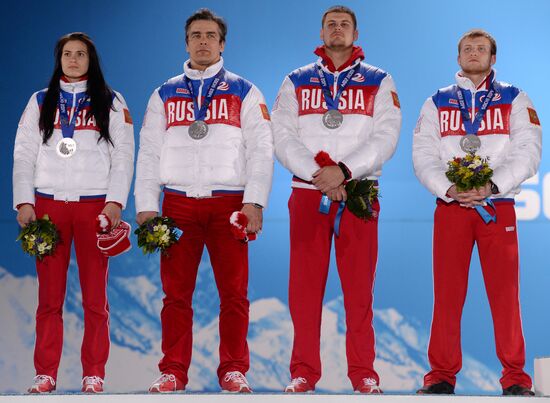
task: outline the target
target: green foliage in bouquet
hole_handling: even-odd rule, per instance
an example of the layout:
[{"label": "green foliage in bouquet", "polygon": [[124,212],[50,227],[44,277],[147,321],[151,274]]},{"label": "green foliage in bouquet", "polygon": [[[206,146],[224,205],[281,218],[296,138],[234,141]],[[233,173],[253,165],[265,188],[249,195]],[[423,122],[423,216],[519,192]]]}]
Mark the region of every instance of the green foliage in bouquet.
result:
[{"label": "green foliage in bouquet", "polygon": [[176,227],[174,222],[171,218],[158,216],[146,221],[134,231],[138,238],[138,247],[141,248],[144,254],[151,254],[160,251],[166,254],[166,250],[178,240],[182,232]]},{"label": "green foliage in bouquet", "polygon": [[16,241],[22,241],[21,245],[24,252],[41,260],[46,256],[53,254],[59,241],[59,234],[55,226],[47,214],[42,218],[30,223],[25,227],[21,229]]},{"label": "green foliage in bouquet", "polygon": [[373,213],[372,204],[379,196],[377,187],[375,187],[375,182],[371,180],[366,179],[364,180],[351,180],[344,186],[347,193],[347,197],[346,206],[351,213],[364,220],[367,221],[373,218]]},{"label": "green foliage in bouquet", "polygon": [[484,159],[479,156],[472,153],[468,153],[463,158],[457,157],[447,163],[448,167],[446,174],[447,178],[454,184],[455,184],[458,191],[468,191],[474,188],[478,189],[486,185],[493,175],[493,171],[488,164],[488,159]]}]

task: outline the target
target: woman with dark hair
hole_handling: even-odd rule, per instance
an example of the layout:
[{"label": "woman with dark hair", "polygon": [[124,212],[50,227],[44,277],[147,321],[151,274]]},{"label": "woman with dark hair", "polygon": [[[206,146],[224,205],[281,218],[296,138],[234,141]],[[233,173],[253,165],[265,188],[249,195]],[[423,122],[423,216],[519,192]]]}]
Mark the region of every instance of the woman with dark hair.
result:
[{"label": "woman with dark hair", "polygon": [[96,217],[101,213],[107,216],[115,228],[120,222],[121,210],[125,206],[133,174],[134,142],[132,121],[124,99],[107,85],[103,76],[95,46],[85,33],[71,33],[60,38],[55,49],[55,67],[48,88],[32,95],[19,123],[15,141],[13,179],[14,204],[19,225],[23,227],[47,214],[60,232],[60,242],[52,255],[36,261],[38,281],[38,306],[36,316],[36,338],[34,356],[36,375],[28,393],[43,393],[55,390],[57,373],[63,345],[63,324],[62,313],[73,238],[78,267],[84,314],[84,334],[81,353],[83,372],[82,391],[94,393],[103,391],[103,381],[109,350],[109,309],[106,292],[108,268],[108,258],[96,247]]}]

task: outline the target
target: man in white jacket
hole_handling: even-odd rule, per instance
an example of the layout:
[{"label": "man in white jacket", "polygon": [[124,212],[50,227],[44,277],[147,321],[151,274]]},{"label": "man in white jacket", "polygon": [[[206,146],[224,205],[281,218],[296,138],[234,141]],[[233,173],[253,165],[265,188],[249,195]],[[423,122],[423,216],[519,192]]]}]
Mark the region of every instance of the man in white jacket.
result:
[{"label": "man in white jacket", "polygon": [[224,69],[221,54],[224,48],[227,28],[223,20],[208,10],[202,9],[190,16],[186,24],[186,44],[190,59],[184,63],[184,73],[169,80],[153,92],[148,105],[141,132],[135,191],[138,224],[158,214],[161,186],[164,193],[162,214],[173,219],[184,234],[166,255],[161,257],[161,277],[165,294],[161,316],[163,357],[159,364],[161,375],[149,389],[153,394],[185,389],[192,352],[192,298],[198,268],[205,244],[209,253],[221,301],[220,318],[220,364],[217,371],[222,390],[230,392],[251,392],[244,375],[250,366],[247,342],[249,303],[247,298],[248,276],[248,245],[233,238],[229,219],[233,211],[241,211],[248,219],[247,232],[260,232],[262,224],[262,210],[267,204],[273,173],[272,137],[269,114],[262,94],[253,84]]},{"label": "man in white jacket", "polygon": [[[481,30],[473,30],[463,35],[458,46],[458,63],[462,69],[456,74],[456,84],[441,89],[424,103],[414,134],[413,145],[413,161],[416,174],[421,183],[438,198],[434,221],[433,251],[434,307],[430,341],[428,351],[431,370],[424,378],[424,386],[417,392],[421,394],[453,394],[457,375],[461,368],[460,321],[467,290],[468,273],[473,245],[477,245],[494,324],[497,355],[503,366],[501,382],[504,395],[532,395],[530,377],[524,372],[525,350],[520,313],[518,249],[514,197],[520,190],[520,185],[537,172],[541,154],[541,127],[533,104],[524,92],[508,84],[495,80],[496,42],[490,34]],[[473,151],[487,160],[494,172],[491,181],[483,188],[460,192],[446,177],[447,161]],[[473,207],[482,206],[488,197],[496,210],[496,222],[488,220],[487,224]]]},{"label": "man in white jacket", "polygon": [[[381,174],[382,165],[392,157],[397,144],[401,122],[400,106],[393,80],[388,73],[362,62],[364,55],[362,49],[354,44],[358,37],[355,14],[348,7],[336,6],[327,10],[323,16],[320,36],[323,44],[314,51],[320,57],[316,62],[297,69],[285,78],[274,106],[272,114],[276,155],[279,160],[294,176],[292,183],[293,190],[289,202],[290,226],[290,249],[289,306],[294,328],[294,342],[290,366],[291,380],[285,392],[312,392],[321,376],[320,337],[322,304],[329,264],[333,234],[340,234],[334,238],[337,264],[343,290],[346,313],[346,348],[348,364],[348,374],[354,390],[363,393],[381,393],[378,375],[374,369],[375,348],[374,331],[372,325],[372,296],[377,258],[377,233],[379,204],[376,199],[372,204],[373,218],[369,221],[361,220],[342,206],[347,196],[344,186],[349,179],[370,179],[376,181]],[[325,164],[319,161],[320,152],[326,153]]]}]

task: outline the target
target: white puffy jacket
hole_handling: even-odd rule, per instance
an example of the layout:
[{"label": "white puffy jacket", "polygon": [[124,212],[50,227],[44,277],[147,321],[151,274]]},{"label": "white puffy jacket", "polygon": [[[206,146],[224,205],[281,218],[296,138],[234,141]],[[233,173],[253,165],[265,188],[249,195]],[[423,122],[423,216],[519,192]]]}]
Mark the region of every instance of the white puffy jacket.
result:
[{"label": "white puffy jacket", "polygon": [[[32,95],[20,120],[15,140],[13,178],[13,208],[24,203],[35,204],[35,190],[53,196],[55,200],[78,201],[81,196],[106,195],[106,201],[113,201],[125,206],[133,175],[134,151],[134,142],[133,127],[127,106],[121,94],[115,92],[110,117],[109,130],[114,146],[102,140],[98,143],[99,133],[93,117],[89,118],[89,104],[84,103],[77,117],[73,139],[77,142],[77,152],[71,158],[60,158],[56,152],[56,145],[62,138],[58,112],[55,119],[53,133],[47,144],[43,144],[39,123],[40,109],[46,90],[42,90]],[[70,117],[74,106],[70,106],[78,94],[87,90],[87,80],[71,83],[61,80],[60,84],[61,90],[65,92],[69,100],[68,111]]]},{"label": "white puffy jacket", "polygon": [[[489,158],[489,165],[494,171],[492,179],[501,193],[491,196],[495,198],[513,198],[520,190],[520,185],[537,172],[541,156],[542,140],[542,129],[533,105],[526,93],[508,84],[495,81],[496,94],[488,109],[478,132],[481,142],[481,147],[476,154]],[[445,195],[452,184],[444,175],[448,168],[447,162],[455,157],[463,157],[466,153],[460,149],[459,141],[465,133],[456,95],[458,87],[464,89],[466,104],[473,119],[488,91],[490,75],[476,88],[471,80],[463,76],[459,73],[455,74],[457,84],[439,90],[434,96],[427,99],[423,105],[413,137],[413,161],[415,172],[419,180],[431,193],[447,202],[453,201]]]},{"label": "white puffy jacket", "polygon": [[[334,161],[344,163],[351,172],[353,178],[377,179],[381,174],[382,165],[393,156],[398,141],[401,124],[401,112],[394,83],[390,75],[379,69],[359,61],[337,73],[330,72],[320,60],[315,63],[309,64],[294,71],[285,78],[278,94],[272,113],[276,155],[280,162],[296,176],[291,186],[315,189],[313,185],[303,182],[312,180],[312,174],[320,168],[313,159],[319,151],[326,151]],[[322,122],[322,116],[327,110],[316,70],[316,64],[322,67],[333,95],[336,91],[335,84],[342,81],[349,69],[358,66],[357,71],[343,92],[337,109],[344,115],[343,124],[338,129],[327,129]]]},{"label": "white puffy jacket", "polygon": [[[211,82],[223,66],[223,59],[203,71],[190,69],[188,61],[184,64],[184,74],[174,77],[155,90],[150,98],[140,135],[140,147],[138,157],[135,189],[136,211],[158,211],[161,186],[183,192],[189,197],[211,197],[215,191],[237,191],[244,190],[243,203],[256,203],[266,207],[271,186],[273,171],[273,152],[271,124],[263,95],[253,84],[232,73],[226,71],[214,95],[205,120],[209,127],[208,136],[198,141],[188,135],[189,126],[195,121],[193,101],[184,81],[184,75],[192,81],[195,95],[205,96]],[[203,104],[200,97],[199,106]]]}]

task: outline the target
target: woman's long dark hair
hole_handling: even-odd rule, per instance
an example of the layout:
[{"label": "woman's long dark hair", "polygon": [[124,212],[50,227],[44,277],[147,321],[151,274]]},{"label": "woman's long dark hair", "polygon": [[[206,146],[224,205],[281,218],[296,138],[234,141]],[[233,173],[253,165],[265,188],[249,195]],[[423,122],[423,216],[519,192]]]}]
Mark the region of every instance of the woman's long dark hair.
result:
[{"label": "woman's long dark hair", "polygon": [[82,41],[87,47],[89,59],[89,66],[87,74],[87,93],[90,98],[91,113],[94,117],[98,128],[100,132],[100,137],[98,141],[102,139],[112,144],[112,142],[109,131],[109,124],[110,110],[113,104],[113,92],[105,81],[100,65],[99,58],[94,44],[90,37],[86,34],[81,32],[74,32],[63,36],[58,41],[55,48],[55,62],[54,71],[49,83],[48,87],[40,113],[39,123],[39,127],[43,134],[43,143],[46,144],[51,137],[54,129],[54,123],[59,96],[60,86],[60,80],[63,75],[61,60],[63,48],[68,41]]}]

